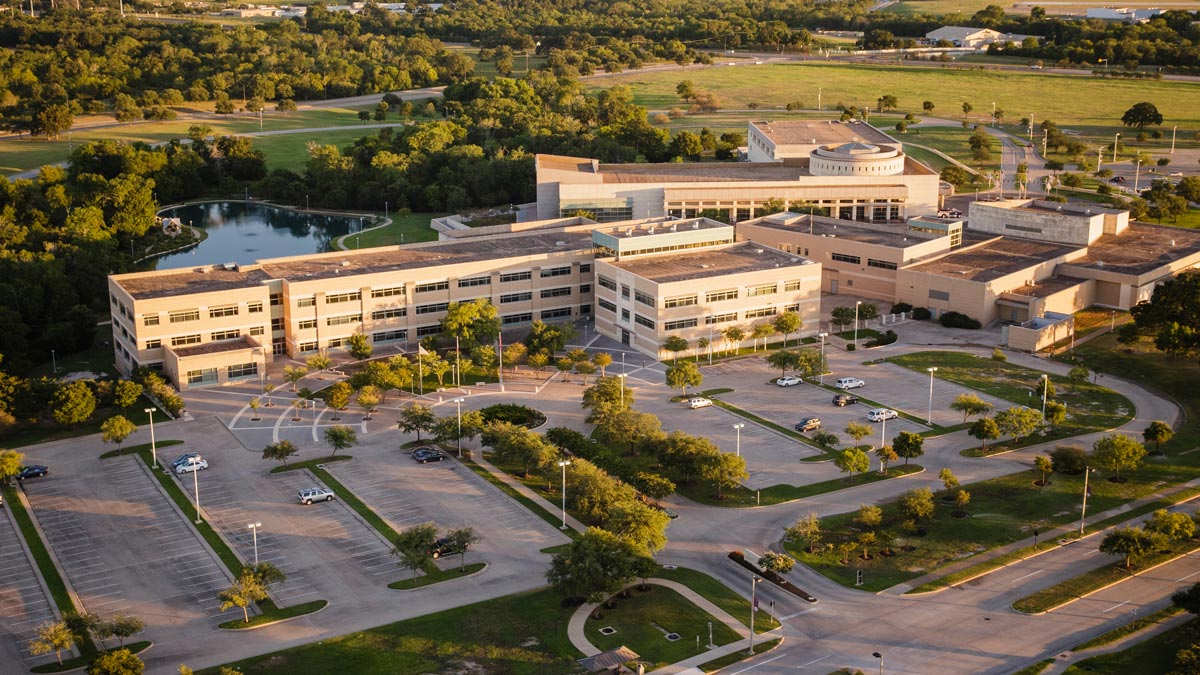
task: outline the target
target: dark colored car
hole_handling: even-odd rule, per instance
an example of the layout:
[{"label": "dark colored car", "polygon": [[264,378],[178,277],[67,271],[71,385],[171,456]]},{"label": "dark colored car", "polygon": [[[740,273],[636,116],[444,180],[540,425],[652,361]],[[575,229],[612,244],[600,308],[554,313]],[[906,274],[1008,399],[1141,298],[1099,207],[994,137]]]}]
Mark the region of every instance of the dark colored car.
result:
[{"label": "dark colored car", "polygon": [[801,432],[805,432],[818,430],[821,425],[821,420],[816,417],[809,417],[803,419],[794,426],[795,430]]},{"label": "dark colored car", "polygon": [[1126,178],[1122,176],[1113,176],[1110,180],[1110,182],[1115,183],[1126,183]]},{"label": "dark colored car", "polygon": [[430,447],[420,447],[412,453],[413,459],[420,463],[426,463],[436,461],[442,461],[447,457],[444,453],[437,449]]},{"label": "dark colored car", "polygon": [[648,505],[652,508],[660,511],[666,515],[671,519],[675,519],[679,517],[679,513],[671,509],[663,506],[659,504],[654,504],[652,503]]},{"label": "dark colored car", "polygon": [[833,404],[840,407],[843,407],[847,405],[859,403],[859,397],[852,395],[844,394],[834,395],[832,400]]},{"label": "dark colored car", "polygon": [[433,546],[430,550],[430,554],[432,558],[436,559],[446,555],[453,555],[461,553],[462,549],[458,547],[448,538],[439,538],[434,542]]},{"label": "dark colored car", "polygon": [[21,467],[16,476],[17,480],[23,480],[28,478],[43,477],[48,473],[48,469],[46,466],[36,465]]}]

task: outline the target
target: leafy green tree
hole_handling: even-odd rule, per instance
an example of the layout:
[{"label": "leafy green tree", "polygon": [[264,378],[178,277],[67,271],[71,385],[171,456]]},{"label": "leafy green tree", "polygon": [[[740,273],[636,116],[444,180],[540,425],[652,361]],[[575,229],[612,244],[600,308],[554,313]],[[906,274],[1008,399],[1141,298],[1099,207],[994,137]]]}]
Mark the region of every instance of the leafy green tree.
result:
[{"label": "leafy green tree", "polygon": [[786,346],[791,334],[799,330],[802,325],[802,321],[798,313],[793,311],[785,311],[773,317],[772,324],[776,332],[785,335],[784,345]]},{"label": "leafy green tree", "polygon": [[1134,470],[1140,466],[1146,454],[1145,446],[1130,437],[1123,434],[1110,434],[1099,439],[1093,444],[1092,458],[1101,467],[1113,473],[1115,480],[1120,480],[1120,473],[1121,469]]},{"label": "leafy green tree", "polygon": [[615,534],[593,527],[569,545],[568,550],[553,556],[546,578],[559,592],[570,597],[582,597],[588,602],[599,603],[618,591],[635,578],[636,571],[635,562],[639,557],[630,545]]},{"label": "leafy green tree", "polygon": [[515,342],[505,346],[502,353],[503,359],[503,365],[511,370],[515,370],[517,366],[525,362],[528,352],[527,348],[523,343]]},{"label": "leafy green tree", "polygon": [[1018,439],[1033,433],[1041,423],[1041,416],[1039,411],[1023,406],[1015,406],[995,414],[995,423],[1000,434],[1006,435]]},{"label": "leafy green tree", "polygon": [[815,512],[811,511],[798,518],[795,524],[785,529],[785,537],[793,541],[802,541],[806,543],[808,552],[814,552],[820,543],[822,532],[819,515]]},{"label": "leafy green tree", "polygon": [[458,528],[447,533],[446,538],[449,541],[451,548],[458,551],[460,556],[460,571],[465,570],[465,554],[469,548],[480,540],[479,536],[473,528],[469,527]]},{"label": "leafy green tree", "polygon": [[56,622],[45,622],[37,626],[35,630],[35,638],[28,643],[29,652],[34,655],[40,655],[54,653],[60,667],[62,663],[62,652],[71,650],[75,644],[75,635],[63,620]]},{"label": "leafy green tree", "polygon": [[905,459],[905,465],[907,465],[909,460],[917,458],[924,454],[923,446],[924,438],[920,434],[912,432],[900,432],[893,440],[892,446],[897,455]]},{"label": "leafy green tree", "polygon": [[852,306],[840,306],[834,308],[831,312],[831,319],[834,323],[845,326],[853,323],[856,315],[856,308]]},{"label": "leafy green tree", "polygon": [[144,664],[140,658],[127,649],[122,648],[116,650],[102,653],[86,667],[86,675],[141,675],[144,671]]},{"label": "leafy green tree", "polygon": [[785,375],[789,369],[793,369],[797,367],[799,362],[798,356],[798,352],[790,350],[782,349],[769,354],[766,358],[767,363],[772,367],[780,369],[781,376]]},{"label": "leafy green tree", "polygon": [[638,472],[629,479],[632,486],[648,500],[652,500],[657,503],[673,494],[676,488],[675,484],[670,480],[658,474],[646,472]]},{"label": "leafy green tree", "polygon": [[118,408],[123,410],[131,407],[137,403],[143,392],[143,387],[139,384],[131,380],[121,379],[115,382],[113,386],[113,405]]},{"label": "leafy green tree", "polygon": [[482,413],[473,410],[462,412],[461,416],[454,414],[437,418],[431,432],[435,440],[439,442],[456,442],[460,439],[473,439],[481,433],[486,425]]},{"label": "leafy green tree", "polygon": [[398,428],[406,433],[416,433],[418,443],[422,440],[421,434],[432,430],[437,419],[431,407],[418,403],[413,403],[401,410],[398,419]]},{"label": "leafy green tree", "polygon": [[138,429],[131,421],[121,415],[116,415],[104,421],[101,425],[101,436],[103,442],[117,445],[118,453],[120,454],[123,442]]},{"label": "leafy green tree", "polygon": [[1066,405],[1057,401],[1048,401],[1045,406],[1045,423],[1051,427],[1058,427],[1066,420]]},{"label": "leafy green tree", "polygon": [[291,385],[293,393],[297,390],[297,383],[307,375],[307,370],[303,368],[289,366],[285,366],[283,370],[284,379]]},{"label": "leafy green tree", "polygon": [[334,425],[326,429],[324,435],[325,442],[332,448],[331,457],[336,456],[337,452],[353,446],[357,443],[357,435],[354,429],[348,426],[340,425]]},{"label": "leafy green tree", "polygon": [[91,388],[83,381],[75,381],[60,385],[52,398],[52,414],[55,421],[62,425],[69,425],[73,428],[90,419],[96,408],[97,402]]},{"label": "leafy green tree", "polygon": [[839,439],[836,434],[830,432],[820,431],[811,435],[812,442],[819,446],[826,448],[832,448],[839,444]]},{"label": "leafy green tree", "polygon": [[336,411],[342,411],[348,406],[353,390],[349,383],[345,381],[339,381],[333,385],[327,390],[325,398],[327,404]]},{"label": "leafy green tree", "polygon": [[950,410],[963,414],[963,425],[967,422],[968,418],[972,416],[980,416],[985,415],[992,410],[993,405],[985,401],[977,395],[973,393],[964,393],[955,397],[950,406]]},{"label": "leafy green tree", "polygon": [[1087,367],[1080,365],[1078,365],[1071,368],[1067,376],[1073,385],[1078,386],[1086,384],[1091,374]]},{"label": "leafy green tree", "polygon": [[667,368],[665,375],[666,383],[669,387],[682,390],[683,395],[687,396],[687,387],[699,387],[703,381],[703,376],[695,362],[686,360],[682,362],[676,362]]},{"label": "leafy green tree", "polygon": [[350,355],[357,360],[364,360],[370,357],[373,351],[373,346],[371,340],[365,334],[357,333],[347,338],[347,348]]},{"label": "leafy green tree", "polygon": [[1143,437],[1146,443],[1154,443],[1155,454],[1159,453],[1161,443],[1170,441],[1173,436],[1173,430],[1171,426],[1165,422],[1155,420],[1143,431]]},{"label": "leafy green tree", "polygon": [[1101,552],[1110,555],[1118,555],[1124,557],[1124,566],[1127,570],[1132,568],[1133,561],[1162,546],[1163,542],[1162,535],[1134,527],[1124,527],[1112,530],[1104,538],[1098,547]]},{"label": "leafy green tree", "polygon": [[1034,458],[1035,464],[1035,470],[1041,473],[1042,477],[1040,481],[1040,486],[1043,487],[1048,484],[1047,479],[1048,474],[1052,472],[1053,466],[1051,459],[1046,456],[1037,456]]},{"label": "leafy green tree", "polygon": [[612,356],[606,352],[596,352],[591,357],[591,361],[594,366],[600,370],[602,378],[606,377],[606,368],[613,363]]},{"label": "leafy green tree", "polygon": [[102,627],[103,639],[116,638],[123,649],[125,640],[141,632],[145,627],[145,622],[135,616],[124,614],[115,614],[109,620],[104,622]]},{"label": "leafy green tree", "polygon": [[1179,591],[1172,595],[1171,600],[1174,605],[1194,615],[1200,615],[1200,582],[1194,584],[1188,589]]},{"label": "leafy green tree", "polygon": [[250,605],[269,598],[266,587],[252,569],[247,566],[232,585],[218,593],[221,611],[236,607],[243,610],[245,623],[249,623],[248,609]]},{"label": "leafy green tree", "polygon": [[431,524],[424,524],[408,528],[400,532],[393,543],[392,556],[399,558],[401,566],[412,571],[414,582],[417,577],[417,573],[425,569],[433,563],[433,550],[437,537],[437,527]]},{"label": "leafy green tree", "polygon": [[934,511],[934,504],[932,492],[927,488],[918,488],[909,490],[902,494],[898,502],[901,513],[909,519],[920,522],[932,518]]},{"label": "leafy green tree", "polygon": [[640,556],[651,557],[663,549],[667,542],[666,531],[671,519],[660,509],[652,508],[639,500],[620,502],[612,506],[604,522],[603,528],[615,534],[627,543]]},{"label": "leafy green tree", "polygon": [[597,419],[593,419],[593,415],[597,415],[602,409],[609,415],[632,407],[635,401],[633,391],[624,384],[624,378],[615,376],[607,377],[602,376],[583,391],[581,407],[592,411],[587,421],[593,423],[597,423]]},{"label": "leafy green tree", "polygon": [[843,431],[853,439],[856,445],[860,445],[863,438],[869,436],[872,432],[871,426],[858,422],[849,422]]},{"label": "leafy green tree", "polygon": [[959,480],[949,468],[942,468],[939,473],[939,480],[941,480],[947,492],[949,492],[959,487]]},{"label": "leafy green tree", "polygon": [[758,566],[765,571],[772,571],[781,574],[786,574],[793,569],[796,561],[788,555],[775,552],[769,552],[759,557]]},{"label": "leafy green tree", "polygon": [[320,373],[332,367],[332,361],[328,356],[321,354],[313,354],[307,358],[305,364],[308,372],[313,372]]},{"label": "leafy green tree", "polygon": [[626,409],[608,417],[604,420],[605,424],[597,428],[598,436],[607,443],[626,445],[630,454],[635,454],[638,449],[638,445],[655,442],[661,439],[663,434],[661,420],[652,414],[630,409]]},{"label": "leafy green tree", "polygon": [[0,485],[8,485],[11,481],[19,472],[21,467],[24,463],[25,457],[23,453],[12,450],[0,450]]},{"label": "leafy green tree", "polygon": [[841,472],[850,474],[851,479],[855,473],[863,473],[869,470],[869,459],[865,452],[856,448],[846,448],[835,460],[835,464]]},{"label": "leafy green tree", "polygon": [[[596,369],[594,365],[589,361],[583,361],[574,363],[574,368],[577,374],[581,375],[583,378],[582,384],[586,387],[588,376],[594,373]],[[694,362],[688,362],[690,365],[695,366]],[[699,375],[699,369],[696,370],[696,375]],[[670,377],[670,373],[668,370],[668,377]]]},{"label": "leafy green tree", "polygon": [[298,448],[290,441],[286,440],[282,440],[265,446],[262,452],[262,459],[282,462],[286,467],[288,459],[299,452]]},{"label": "leafy green tree", "polygon": [[745,330],[739,326],[730,326],[722,331],[721,335],[724,340],[732,345],[735,351],[739,349],[746,336]]},{"label": "leafy green tree", "polygon": [[1163,121],[1163,117],[1154,104],[1150,102],[1140,102],[1135,104],[1123,114],[1121,120],[1123,125],[1129,127],[1137,127],[1140,131],[1149,125],[1161,125]]},{"label": "leafy green tree", "polygon": [[1180,540],[1189,539],[1195,535],[1196,529],[1196,522],[1186,513],[1176,513],[1170,512],[1165,509],[1159,509],[1153,513],[1152,517],[1146,521],[1145,527],[1147,531],[1160,534],[1171,540]]},{"label": "leafy green tree", "polygon": [[723,489],[736,487],[749,477],[744,458],[733,453],[720,452],[715,454],[708,454],[703,456],[699,464],[699,475],[704,479],[714,483],[717,488],[717,499],[723,499]]},{"label": "leafy green tree", "polygon": [[1000,430],[995,420],[988,417],[982,417],[974,422],[968,430],[968,435],[981,441],[981,449],[985,455],[987,451],[987,441],[998,439],[1000,435]]},{"label": "leafy green tree", "polygon": [[719,449],[707,438],[692,436],[681,431],[672,431],[665,439],[662,445],[661,456],[663,464],[677,472],[682,483],[689,483],[694,476],[700,473],[702,465],[709,456],[720,453]]},{"label": "leafy green tree", "polygon": [[685,351],[689,348],[689,344],[687,340],[680,336],[676,335],[672,335],[665,340],[662,346],[663,349],[672,353],[673,357],[673,361],[677,362],[679,353]]},{"label": "leafy green tree", "polygon": [[881,508],[877,506],[868,504],[862,504],[854,521],[861,527],[868,530],[873,530],[879,527],[883,521],[883,512]]},{"label": "leafy green tree", "polygon": [[959,512],[964,512],[971,499],[970,493],[966,490],[960,489],[955,495],[954,499],[955,505]]},{"label": "leafy green tree", "polygon": [[447,308],[447,312],[441,323],[443,332],[446,336],[459,339],[461,346],[470,349],[481,344],[487,344],[494,340],[499,333],[500,323],[495,306],[486,298],[478,298],[467,302],[451,302]]},{"label": "leafy green tree", "polygon": [[380,391],[372,385],[367,385],[360,389],[356,398],[357,403],[363,410],[365,420],[370,418],[370,414],[381,401]]}]

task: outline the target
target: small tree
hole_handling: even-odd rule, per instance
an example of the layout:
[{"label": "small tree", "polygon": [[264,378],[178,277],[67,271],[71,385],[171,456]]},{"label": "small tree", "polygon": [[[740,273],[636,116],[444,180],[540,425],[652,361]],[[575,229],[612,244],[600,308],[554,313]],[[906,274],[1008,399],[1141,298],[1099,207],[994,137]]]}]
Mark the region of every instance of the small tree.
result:
[{"label": "small tree", "polygon": [[987,451],[987,441],[999,438],[1000,432],[997,423],[991,418],[986,417],[976,420],[968,430],[968,435],[981,441],[981,449],[986,456]]},{"label": "small tree", "polygon": [[344,381],[340,381],[331,386],[326,393],[325,399],[327,404],[335,410],[334,420],[341,419],[336,416],[336,411],[343,411],[348,406],[353,390],[349,383]]},{"label": "small tree", "polygon": [[892,446],[897,455],[905,459],[905,465],[908,465],[908,460],[918,458],[924,454],[923,446],[924,438],[920,434],[912,432],[900,432],[893,440]]},{"label": "small tree", "polygon": [[13,477],[17,475],[24,463],[25,455],[17,451],[11,450],[0,450],[0,485],[8,485]]},{"label": "small tree", "polygon": [[219,593],[218,598],[221,602],[219,610],[223,611],[233,607],[237,607],[243,610],[245,623],[249,623],[248,608],[251,604],[266,599],[268,596],[266,588],[259,577],[255,575],[251,568],[246,567],[232,585]]},{"label": "small tree", "polygon": [[139,618],[131,615],[121,614],[116,614],[107,622],[106,632],[113,637],[118,639],[120,647],[124,647],[125,640],[141,632],[145,627],[145,622]]},{"label": "small tree", "polygon": [[106,420],[101,425],[102,438],[103,442],[116,444],[120,455],[123,442],[138,428],[134,424],[122,415],[116,415]]},{"label": "small tree", "polygon": [[1143,432],[1143,437],[1146,443],[1154,443],[1154,448],[1155,454],[1159,453],[1161,443],[1170,441],[1173,436],[1173,429],[1168,423],[1161,421],[1153,421]]},{"label": "small tree", "polygon": [[966,507],[969,503],[971,498],[970,493],[966,490],[959,490],[955,495],[954,502],[959,513],[965,512]]},{"label": "small tree", "polygon": [[52,416],[58,424],[74,428],[90,419],[96,408],[97,402],[93,392],[86,382],[80,380],[61,384],[55,392],[52,401]]},{"label": "small tree", "polygon": [[32,655],[39,655],[54,653],[60,666],[62,665],[62,652],[71,650],[75,644],[75,635],[64,620],[57,622],[46,622],[39,625],[35,630],[36,637],[27,644]]},{"label": "small tree", "polygon": [[308,357],[305,362],[308,372],[315,372],[319,374],[332,367],[332,361],[328,356],[321,354],[315,354]]},{"label": "small tree", "polygon": [[1048,474],[1052,472],[1053,468],[1052,462],[1050,458],[1046,456],[1036,456],[1034,460],[1035,470],[1041,473],[1042,477],[1039,484],[1042,488],[1048,484],[1047,479]]},{"label": "small tree", "polygon": [[436,421],[436,416],[431,407],[418,403],[414,403],[401,410],[398,421],[398,428],[407,433],[416,433],[418,442],[420,443],[422,431],[428,431],[432,430]]},{"label": "small tree", "polygon": [[714,483],[717,488],[717,499],[723,499],[723,487],[735,487],[748,478],[745,459],[733,453],[720,452],[704,456],[699,464],[699,473],[701,477]]},{"label": "small tree", "polygon": [[798,352],[789,350],[778,350],[768,355],[766,358],[767,363],[772,367],[780,369],[781,376],[785,375],[789,369],[795,369],[799,364]]},{"label": "small tree", "polygon": [[364,420],[369,420],[371,413],[380,402],[381,397],[377,388],[371,385],[367,385],[360,390],[356,398],[357,403],[363,411],[364,416]]},{"label": "small tree", "polygon": [[865,424],[857,422],[849,422],[843,431],[854,440],[856,445],[861,445],[861,440],[872,433],[871,427]]},{"label": "small tree", "polygon": [[287,460],[298,453],[298,448],[290,441],[286,440],[282,440],[265,446],[262,452],[262,459],[282,462],[284,466],[287,466]]},{"label": "small tree", "polygon": [[1033,433],[1039,426],[1042,420],[1039,412],[1024,406],[1015,406],[995,414],[995,423],[998,429],[999,433],[1010,436],[1015,440]]},{"label": "small tree", "polygon": [[437,527],[431,524],[424,524],[409,528],[399,533],[395,540],[392,555],[400,558],[400,566],[412,570],[414,582],[418,573],[433,562],[432,550],[437,539]]},{"label": "small tree", "polygon": [[1173,594],[1171,600],[1174,605],[1194,615],[1200,615],[1200,583],[1196,583],[1191,587]]},{"label": "small tree", "polygon": [[666,384],[670,387],[676,389],[681,389],[684,396],[686,396],[688,387],[700,387],[703,381],[703,375],[695,362],[691,361],[676,362],[667,368],[665,375]]},{"label": "small tree", "polygon": [[1067,376],[1069,381],[1076,387],[1086,384],[1089,378],[1091,373],[1085,366],[1077,365],[1070,369]]},{"label": "small tree", "polygon": [[1124,557],[1124,566],[1127,570],[1131,569],[1133,560],[1141,557],[1162,545],[1163,539],[1161,535],[1148,532],[1140,528],[1130,527],[1114,529],[1106,535],[1098,547],[1101,552],[1110,555],[1118,555]]},{"label": "small tree", "polygon": [[867,530],[873,530],[878,528],[883,522],[883,512],[881,508],[877,506],[868,504],[862,504],[854,521],[861,527]]},{"label": "small tree", "polygon": [[1058,427],[1065,421],[1066,415],[1066,407],[1063,403],[1056,401],[1047,401],[1045,408],[1045,423],[1050,427]]},{"label": "small tree", "polygon": [[86,671],[87,675],[142,675],[145,666],[140,658],[127,649],[122,648],[108,652],[103,652],[87,666]]},{"label": "small tree", "polygon": [[905,491],[898,502],[901,513],[911,520],[919,522],[930,519],[934,512],[934,504],[932,492],[927,488],[918,488]]},{"label": "small tree", "polygon": [[352,358],[359,360],[364,360],[370,357],[373,351],[373,345],[368,335],[357,333],[350,336],[347,340],[347,349]]},{"label": "small tree", "polygon": [[892,462],[898,461],[899,456],[891,446],[884,445],[874,451],[880,462],[880,473],[886,473],[887,467]]},{"label": "small tree", "polygon": [[596,352],[591,356],[591,361],[594,366],[599,369],[602,377],[607,377],[606,372],[606,368],[613,363],[612,356],[606,352]]},{"label": "small tree", "polygon": [[677,335],[672,335],[667,338],[662,345],[663,349],[672,353],[673,362],[677,361],[679,353],[685,351],[689,348],[689,342],[684,338]]},{"label": "small tree", "polygon": [[806,515],[800,517],[794,525],[785,529],[786,538],[796,541],[806,541],[808,551],[813,553],[820,541],[822,532],[819,517],[816,512],[809,511]]},{"label": "small tree", "polygon": [[353,446],[357,443],[357,435],[354,429],[348,426],[340,425],[335,425],[326,429],[324,435],[325,442],[332,448],[331,457],[336,456],[337,452]]},{"label": "small tree", "polygon": [[939,477],[948,493],[959,487],[960,484],[958,479],[949,468],[942,468],[939,473]]},{"label": "small tree", "polygon": [[965,393],[957,396],[950,405],[950,409],[963,415],[963,424],[967,422],[968,418],[972,416],[985,415],[992,410],[993,405],[983,400],[977,395],[973,393]]},{"label": "small tree", "polygon": [[252,413],[251,421],[259,421],[260,419],[257,411],[261,404],[260,398],[256,397],[252,397],[248,403],[248,407],[251,409]]},{"label": "small tree", "polygon": [[447,533],[446,538],[449,542],[451,547],[459,552],[460,558],[460,571],[465,570],[465,553],[470,546],[478,542],[480,538],[473,528],[468,527],[458,528]]},{"label": "small tree", "polygon": [[811,437],[812,442],[820,446],[827,448],[833,448],[839,443],[839,439],[837,435],[833,433],[824,431],[819,431],[821,432],[814,433]]},{"label": "small tree", "polygon": [[297,383],[307,375],[307,370],[299,367],[285,366],[283,372],[285,381],[289,383],[293,392],[297,391]]},{"label": "small tree", "polygon": [[796,561],[788,555],[774,552],[768,552],[759,558],[758,562],[758,566],[765,571],[772,571],[782,575],[791,571],[794,567]]},{"label": "small tree", "polygon": [[143,387],[138,383],[131,380],[122,379],[115,382],[113,386],[113,405],[123,410],[132,407],[142,395],[143,391]]},{"label": "small tree", "polygon": [[869,468],[869,460],[866,453],[856,448],[846,448],[835,460],[835,464],[841,472],[850,474],[850,478],[853,478],[854,474],[866,472]]},{"label": "small tree", "polygon": [[1093,447],[1092,458],[1099,466],[1113,473],[1115,481],[1120,481],[1119,473],[1123,469],[1133,470],[1140,466],[1146,454],[1145,447],[1130,437],[1123,434],[1111,434],[1096,441]]},{"label": "small tree", "polygon": [[1154,512],[1151,518],[1147,520],[1145,527],[1147,531],[1159,534],[1171,540],[1183,540],[1192,538],[1196,531],[1196,521],[1186,513],[1176,513],[1170,512],[1165,509],[1161,509]]},{"label": "small tree", "polygon": [[775,331],[785,336],[784,345],[786,347],[791,333],[798,331],[802,325],[802,321],[798,313],[793,311],[784,311],[773,318],[772,325]]},{"label": "small tree", "polygon": [[564,357],[555,360],[554,365],[559,372],[563,374],[563,382],[569,382],[569,374],[574,368],[575,363],[568,358]]}]

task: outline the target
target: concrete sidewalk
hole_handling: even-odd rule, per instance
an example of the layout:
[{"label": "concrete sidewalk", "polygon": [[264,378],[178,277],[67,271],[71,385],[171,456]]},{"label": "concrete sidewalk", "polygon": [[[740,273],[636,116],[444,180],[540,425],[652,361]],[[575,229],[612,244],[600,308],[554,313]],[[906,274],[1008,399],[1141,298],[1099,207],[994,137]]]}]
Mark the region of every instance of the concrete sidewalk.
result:
[{"label": "concrete sidewalk", "polygon": [[[482,456],[482,452],[478,452],[473,458],[476,463],[497,478],[540,506],[544,510],[551,514],[562,514],[562,504],[553,504],[505,472],[501,471],[489,462]],[[587,526],[582,523],[569,514],[566,514],[566,523],[568,527],[582,533],[587,531]]]}]

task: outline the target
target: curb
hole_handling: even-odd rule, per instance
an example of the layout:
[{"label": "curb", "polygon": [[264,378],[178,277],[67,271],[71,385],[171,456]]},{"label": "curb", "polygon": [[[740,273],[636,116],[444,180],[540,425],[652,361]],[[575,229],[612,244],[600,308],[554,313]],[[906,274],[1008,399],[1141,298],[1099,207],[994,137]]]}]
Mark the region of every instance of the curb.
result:
[{"label": "curb", "polygon": [[303,614],[264,623],[253,626],[234,628],[222,628],[218,626],[218,630],[231,632],[252,631],[310,616],[317,614],[326,609],[332,604],[327,601],[325,605],[319,609]]},{"label": "curb", "polygon": [[[189,517],[182,511],[153,474],[153,470],[139,455],[133,455],[136,462],[143,470],[172,510],[188,525],[191,532],[225,575],[227,580],[231,583],[235,580],[232,571],[228,569],[221,559],[195,527],[194,519]],[[212,524],[203,507],[201,507],[201,516],[204,520],[236,557],[240,559],[236,551]],[[175,475],[171,472],[170,477],[175,481]],[[187,491],[180,486],[186,497]]]},{"label": "curb", "polygon": [[1015,609],[1010,605],[1009,609],[1015,613],[1033,616],[1043,615],[1066,606],[1124,582],[1185,557],[1200,550],[1200,545],[1185,552],[1118,580],[1092,590],[1042,611],[1036,612],[1025,612]]},{"label": "curb", "polygon": [[458,577],[444,579],[440,581],[414,588],[408,589],[399,589],[388,587],[388,590],[404,593],[419,591],[429,587],[436,586],[441,583],[453,581],[457,579],[464,579],[473,577],[483,573],[488,570],[488,564],[485,562],[483,567],[471,573],[463,575],[461,573]]}]

